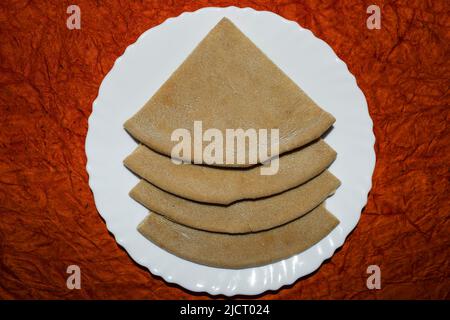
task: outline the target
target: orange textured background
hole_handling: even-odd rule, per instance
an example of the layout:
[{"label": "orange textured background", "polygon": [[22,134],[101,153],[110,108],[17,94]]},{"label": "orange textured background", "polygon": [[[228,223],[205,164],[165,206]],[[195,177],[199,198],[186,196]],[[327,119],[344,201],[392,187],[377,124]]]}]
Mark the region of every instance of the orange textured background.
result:
[{"label": "orange textured background", "polygon": [[[315,273],[277,292],[260,295],[262,299],[377,298],[433,298],[448,299],[450,295],[449,267],[450,255],[449,195],[450,135],[449,129],[450,37],[449,1],[295,1],[291,0],[241,1],[107,1],[77,0],[72,2],[56,1],[0,1],[0,8],[0,246],[0,297],[4,298],[113,299],[118,298],[175,299],[208,298],[206,294],[194,294],[151,275],[135,263],[117,244],[97,212],[88,184],[84,146],[91,106],[103,78],[128,45],[134,42],[141,33],[171,17],[203,7],[236,5],[275,12],[311,30],[331,46],[355,76],[367,99],[376,137],[377,164],[373,178],[373,187],[359,224],[340,250]],[[373,291],[366,289],[366,267],[372,264],[380,265],[382,273],[382,290]],[[66,267],[71,264],[80,265],[82,273],[82,290],[66,289]],[[382,30],[368,30],[366,8],[375,2],[382,10]],[[67,6],[74,3],[81,7],[82,30],[66,29]]]}]

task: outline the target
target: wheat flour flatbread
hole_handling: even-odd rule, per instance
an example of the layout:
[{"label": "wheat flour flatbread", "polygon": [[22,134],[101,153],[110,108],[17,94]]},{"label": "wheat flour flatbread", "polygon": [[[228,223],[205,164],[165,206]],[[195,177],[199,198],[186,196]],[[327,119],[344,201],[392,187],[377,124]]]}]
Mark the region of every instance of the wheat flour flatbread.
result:
[{"label": "wheat flour flatbread", "polygon": [[173,222],[155,213],[151,213],[138,227],[140,233],[155,244],[169,252],[175,255],[193,262],[219,268],[228,268],[235,269],[253,267],[264,265],[288,258],[309,248],[327,235],[338,225],[339,221],[321,205],[304,216],[289,223],[266,231],[245,234],[233,235],[196,230]]},{"label": "wheat flour flatbread", "polygon": [[336,152],[323,141],[320,140],[299,150],[285,154],[279,158],[279,169],[275,175],[261,175],[260,166],[244,169],[231,169],[189,164],[174,164],[169,157],[161,155],[142,145],[138,146],[136,150],[124,160],[124,164],[133,172],[163,190],[187,199],[202,202],[226,205],[238,200],[247,199],[255,199],[272,195],[289,189],[298,186],[316,176],[327,168],[335,160]]},{"label": "wheat flour flatbread", "polygon": [[339,187],[340,183],[336,177],[326,170],[318,176],[299,186],[279,194],[261,199],[240,201],[228,206],[200,203],[181,198],[160,189],[142,179],[130,192],[130,196],[153,212],[157,213],[172,221],[193,228],[212,232],[231,233],[244,233],[260,231],[270,229],[294,220],[309,212],[321,203]]},{"label": "wheat flour flatbread", "polygon": [[[201,121],[204,129],[215,128],[221,131],[225,138],[225,129],[279,129],[279,154],[295,149],[320,137],[335,121],[334,117],[322,109],[309,97],[228,19],[223,18],[208,34],[180,66],[140,110],[125,123],[124,127],[133,137],[157,152],[170,156],[175,143],[171,141],[171,135],[176,129],[185,128],[192,132],[194,121]],[[193,143],[191,156],[184,154],[179,157],[183,160],[202,160],[195,156]],[[247,149],[245,163],[223,164],[223,166],[249,166]],[[276,155],[275,151],[270,155]]]}]

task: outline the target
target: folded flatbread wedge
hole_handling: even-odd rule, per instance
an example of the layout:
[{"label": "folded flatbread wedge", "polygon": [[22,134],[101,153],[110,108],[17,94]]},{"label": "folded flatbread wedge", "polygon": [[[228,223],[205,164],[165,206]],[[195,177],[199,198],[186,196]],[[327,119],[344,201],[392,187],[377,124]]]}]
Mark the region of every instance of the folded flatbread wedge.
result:
[{"label": "folded flatbread wedge", "polygon": [[338,188],[341,182],[327,170],[315,178],[297,187],[276,195],[256,200],[249,200],[239,201],[227,206],[200,203],[181,198],[160,189],[142,179],[130,192],[130,196],[153,212],[157,213],[172,221],[197,229],[214,232],[229,233],[247,233],[270,229],[299,218],[310,211],[321,203]]},{"label": "folded flatbread wedge", "polygon": [[253,233],[234,235],[196,230],[173,222],[155,213],[151,213],[138,227],[138,231],[149,240],[170,253],[193,262],[219,268],[229,268],[234,269],[254,267],[264,265],[288,258],[309,248],[327,235],[338,225],[339,221],[321,205],[314,210],[302,217],[282,226],[265,231]]},{"label": "folded flatbread wedge", "polygon": [[[124,128],[137,140],[158,152],[170,156],[172,149],[177,142],[170,141],[174,130],[182,128],[189,130],[192,137],[194,121],[202,121],[203,129],[216,128],[226,137],[225,129],[279,129],[279,154],[295,149],[320,137],[335,121],[334,117],[322,109],[306,94],[230,21],[224,18],[214,27],[180,66],[140,110],[124,124]],[[191,154],[180,155],[181,160],[203,160],[194,154],[194,143],[192,143]],[[245,150],[246,159],[245,163],[219,164],[215,165],[244,167],[250,165],[248,160],[249,150]],[[278,155],[274,150],[268,157]],[[260,158],[260,163],[268,158]],[[225,156],[225,144],[222,152]]]},{"label": "folded flatbread wedge", "polygon": [[277,173],[273,175],[261,175],[260,166],[244,169],[231,169],[189,164],[174,164],[170,158],[159,154],[146,147],[141,145],[130,155],[124,161],[125,166],[138,175],[163,190],[187,199],[202,202],[226,205],[238,200],[247,199],[255,199],[273,195],[297,186],[316,176],[327,168],[335,160],[336,152],[323,141],[320,140],[299,150],[285,154],[279,158],[279,168]]}]

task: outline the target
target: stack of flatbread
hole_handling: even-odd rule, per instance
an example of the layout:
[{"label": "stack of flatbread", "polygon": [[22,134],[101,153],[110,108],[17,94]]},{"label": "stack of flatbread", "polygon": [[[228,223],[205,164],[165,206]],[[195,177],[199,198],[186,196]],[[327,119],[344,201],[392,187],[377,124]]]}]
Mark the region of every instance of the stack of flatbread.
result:
[{"label": "stack of flatbread", "polygon": [[[327,169],[336,157],[336,152],[320,138],[334,124],[334,117],[320,108],[253,43],[230,21],[224,18],[214,27],[164,84],[136,114],[125,123],[125,128],[141,145],[123,161],[127,167],[142,179],[131,191],[129,195],[152,212],[137,226],[140,233],[158,246],[178,256],[194,262],[220,268],[242,268],[258,266],[284,259],[307,249],[323,238],[340,223],[325,207],[324,202],[341,184]],[[202,121],[203,128],[215,128],[222,132],[230,128],[279,129],[278,155],[278,172],[272,175],[262,175],[260,168],[268,164],[261,161],[252,166],[247,157],[244,163],[212,165],[197,164],[189,153],[181,155],[182,164],[178,164],[170,159],[175,142],[170,138],[175,129],[183,128],[192,132],[195,121]]]}]

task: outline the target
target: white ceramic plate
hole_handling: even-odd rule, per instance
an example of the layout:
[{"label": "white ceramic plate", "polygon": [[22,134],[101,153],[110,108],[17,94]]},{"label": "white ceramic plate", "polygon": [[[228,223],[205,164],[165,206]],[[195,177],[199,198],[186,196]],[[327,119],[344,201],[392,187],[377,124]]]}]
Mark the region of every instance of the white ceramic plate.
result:
[{"label": "white ceramic plate", "polygon": [[[133,259],[167,281],[176,283],[190,290],[207,292],[211,294],[234,295],[238,294],[253,295],[269,290],[276,290],[314,271],[344,243],[346,237],[358,222],[362,208],[366,203],[375,162],[374,144],[375,140],[365,98],[346,66],[326,43],[316,37],[308,30],[271,12],[260,12],[247,8],[228,7],[224,8],[205,8],[192,13],[185,13],[143,33],[136,42],[128,47],[123,55],[117,59],[112,69],[103,80],[89,120],[89,128],[86,141],[87,169],[97,208],[117,242],[126,249]],[[177,257],[161,249],[147,240],[137,232],[136,227],[147,214],[147,210],[129,197],[128,192],[139,180],[122,165],[123,159],[135,149],[137,143],[123,130],[123,123],[141,108],[217,22],[224,16],[228,17],[320,106],[335,116],[336,122],[333,129],[326,137],[327,143],[336,150],[338,157],[329,170],[343,182],[334,196],[327,200],[326,206],[341,222],[326,238],[309,249],[288,259],[261,267],[236,270],[213,268],[193,263]]]}]

